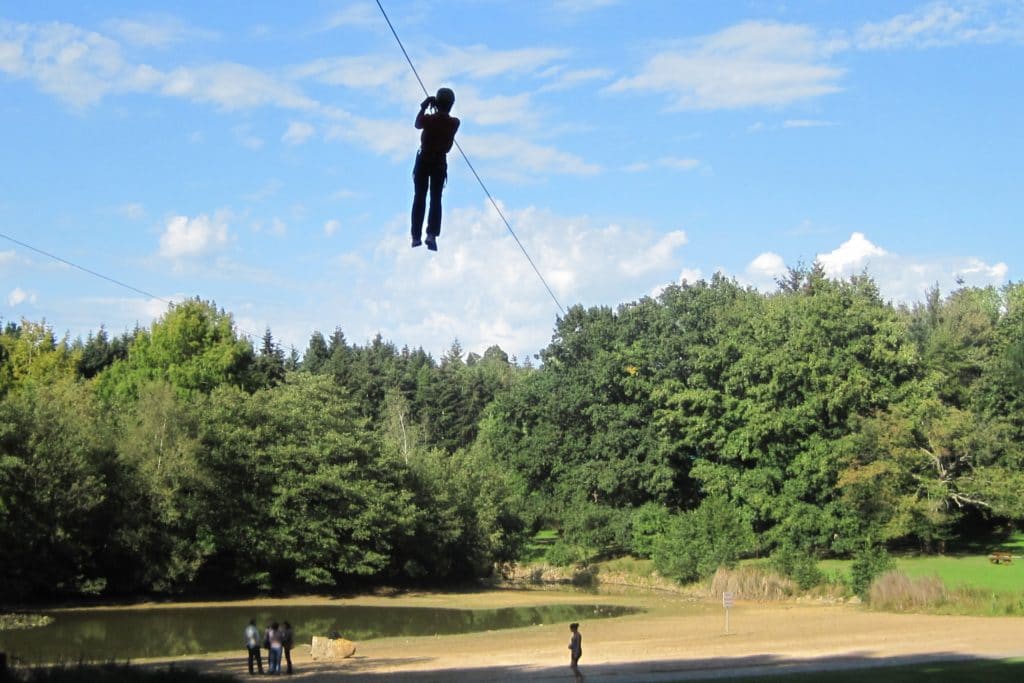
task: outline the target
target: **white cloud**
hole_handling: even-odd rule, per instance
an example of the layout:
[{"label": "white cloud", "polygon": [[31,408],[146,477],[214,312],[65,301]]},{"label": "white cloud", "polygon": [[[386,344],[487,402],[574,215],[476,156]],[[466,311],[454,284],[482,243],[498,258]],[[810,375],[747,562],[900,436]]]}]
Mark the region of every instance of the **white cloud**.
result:
[{"label": "white cloud", "polygon": [[17,256],[15,250],[7,250],[5,251],[0,251],[0,265],[5,265],[14,262]]},{"label": "white cloud", "polygon": [[502,160],[504,169],[516,169],[516,171],[501,171],[502,178],[517,179],[527,177],[534,177],[539,173],[560,173],[574,175],[591,175],[599,172],[602,167],[586,161],[576,155],[533,143],[513,135],[494,134],[482,136],[465,136],[460,143],[471,159]]},{"label": "white cloud", "polygon": [[628,256],[619,263],[619,271],[630,277],[636,277],[652,271],[664,269],[675,261],[675,250],[689,242],[686,233],[680,229],[666,234],[642,253]]},{"label": "white cloud", "polygon": [[139,91],[151,86],[154,72],[149,66],[130,66],[123,57],[120,47],[116,42],[97,33],[64,23],[32,24],[15,24],[0,19],[0,70],[13,77],[34,80],[41,90],[66,101],[76,107],[85,107],[93,104],[109,93]]},{"label": "white cloud", "polygon": [[742,280],[749,283],[762,290],[772,290],[776,285],[776,279],[785,275],[788,270],[783,258],[779,254],[772,252],[763,252],[753,259],[747,266]]},{"label": "white cloud", "polygon": [[1024,40],[1024,9],[1019,2],[979,2],[964,1],[955,3],[943,2],[934,2],[883,21],[863,24],[855,33],[854,44],[859,49],[866,50],[940,47],[971,43],[993,43],[1009,41],[1019,42]]},{"label": "white cloud", "polygon": [[698,168],[700,164],[699,160],[690,158],[664,157],[657,161],[657,165],[667,168],[684,171],[689,171]]},{"label": "white cloud", "polygon": [[637,75],[619,80],[607,88],[612,92],[640,91],[662,93],[668,96],[674,108],[710,110],[763,106],[779,106],[839,91],[843,70],[826,64],[824,60],[835,48],[822,40],[812,27],[752,21],[730,27],[718,33],[698,39],[677,50],[665,51],[653,56]]},{"label": "white cloud", "polygon": [[330,237],[337,233],[340,227],[340,222],[335,219],[331,219],[326,221],[323,227],[324,232],[326,236]]},{"label": "white cloud", "polygon": [[344,27],[353,27],[376,26],[382,21],[378,8],[370,3],[355,3],[333,13],[326,19],[322,30],[326,31]]},{"label": "white cloud", "polygon": [[160,238],[160,253],[163,257],[174,260],[193,257],[201,257],[225,246],[229,240],[229,232],[226,213],[218,212],[212,218],[204,214],[191,218],[184,216],[173,216],[167,220],[164,231]]},{"label": "white cloud", "polygon": [[[365,282],[355,298],[365,307],[367,334],[372,334],[385,320],[393,327],[381,331],[389,338],[413,339],[431,349],[444,349],[456,335],[467,350],[482,350],[495,342],[516,355],[536,352],[549,338],[558,309],[490,204],[477,208],[456,208],[447,210],[437,253],[408,248],[406,218],[396,219],[394,230],[373,251],[374,273],[386,273]],[[662,233],[598,222],[583,216],[564,216],[534,208],[505,212],[523,244],[562,304],[611,305],[648,294],[657,284],[672,281],[680,269],[677,248],[687,242],[684,231]],[[408,306],[411,301],[423,302],[423,306]]]},{"label": "white cloud", "polygon": [[831,277],[844,277],[857,274],[876,257],[885,256],[887,252],[869,241],[862,232],[854,232],[848,240],[830,252],[819,254],[816,259],[823,267],[826,273]]},{"label": "white cloud", "polygon": [[160,91],[163,95],[186,98],[194,101],[214,104],[225,110],[234,110],[267,106],[298,110],[310,110],[318,108],[318,103],[307,97],[294,85],[255,68],[236,63],[226,62],[192,67],[180,67],[169,72],[160,79]]},{"label": "white cloud", "polygon": [[166,48],[176,43],[192,39],[216,39],[216,33],[191,27],[176,17],[165,15],[153,15],[147,17],[131,19],[125,18],[108,20],[105,25],[108,29],[130,45],[145,47]]},{"label": "white cloud", "polygon": [[680,272],[678,279],[679,283],[692,283],[700,281],[704,277],[701,269],[684,268]]},{"label": "white cloud", "polygon": [[569,70],[560,65],[538,73],[539,77],[550,77],[551,82],[538,89],[542,92],[553,91],[568,89],[591,81],[608,80],[614,75],[610,69],[597,68]]},{"label": "white cloud", "polygon": [[315,132],[314,126],[308,123],[292,121],[290,122],[286,131],[282,137],[282,142],[291,145],[300,145],[307,141]]},{"label": "white cloud", "polygon": [[[941,291],[951,291],[959,286],[958,281],[970,286],[1002,286],[1007,280],[1009,269],[1006,263],[989,264],[974,256],[925,256],[894,253],[874,244],[862,232],[854,232],[847,240],[834,249],[817,255],[816,259],[823,267],[828,276],[834,278],[846,278],[866,272],[876,283],[883,298],[902,303],[921,301],[927,291],[938,283]],[[775,278],[785,275],[787,271],[783,258],[774,252],[765,252],[753,260],[740,280],[767,292],[776,288]]]},{"label": "white cloud", "polygon": [[7,300],[9,307],[15,307],[27,302],[35,305],[38,296],[35,293],[26,291],[16,286],[8,295]]}]

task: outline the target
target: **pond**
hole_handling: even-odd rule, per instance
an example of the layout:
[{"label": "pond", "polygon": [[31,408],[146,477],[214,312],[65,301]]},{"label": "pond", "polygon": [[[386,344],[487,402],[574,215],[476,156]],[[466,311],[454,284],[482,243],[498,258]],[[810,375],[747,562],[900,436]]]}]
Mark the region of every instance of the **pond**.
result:
[{"label": "pond", "polygon": [[289,605],[269,608],[240,607],[236,606],[55,611],[42,613],[55,617],[50,624],[34,628],[0,631],[0,649],[27,663],[118,660],[198,654],[231,650],[244,650],[242,630],[253,617],[261,629],[271,622],[288,620],[294,627],[297,645],[310,643],[313,635],[325,635],[335,630],[344,637],[357,642],[380,637],[438,635],[476,632],[615,617],[640,612],[638,608],[598,605],[558,605],[477,610],[434,608],[311,605]]}]

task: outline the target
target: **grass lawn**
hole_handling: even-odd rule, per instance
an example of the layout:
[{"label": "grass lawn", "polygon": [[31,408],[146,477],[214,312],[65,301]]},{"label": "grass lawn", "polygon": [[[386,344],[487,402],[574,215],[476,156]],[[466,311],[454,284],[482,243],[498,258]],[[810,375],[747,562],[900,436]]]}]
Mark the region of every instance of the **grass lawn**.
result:
[{"label": "grass lawn", "polygon": [[[1017,559],[1011,565],[1002,564],[998,565],[991,563],[985,555],[968,555],[964,556],[940,556],[896,557],[896,568],[912,578],[937,576],[948,589],[972,588],[996,592],[1017,592],[1024,591],[1024,558]],[[819,567],[828,574],[848,577],[852,562],[848,560],[825,560],[819,563]]]},{"label": "grass lawn", "polygon": [[984,682],[989,683],[1016,683],[1024,679],[1024,660],[977,660],[950,662],[938,662],[900,666],[841,671],[829,671],[734,678],[726,679],[733,683],[810,683],[814,681],[827,681],[831,683],[862,683],[866,680],[876,683],[921,683],[939,681],[950,683]]}]

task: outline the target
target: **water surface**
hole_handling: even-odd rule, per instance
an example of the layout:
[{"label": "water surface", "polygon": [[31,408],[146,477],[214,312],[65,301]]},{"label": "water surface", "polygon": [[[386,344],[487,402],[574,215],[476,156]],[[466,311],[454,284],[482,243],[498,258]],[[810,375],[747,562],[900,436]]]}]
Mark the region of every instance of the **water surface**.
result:
[{"label": "water surface", "polygon": [[517,628],[535,625],[599,619],[641,612],[636,608],[600,605],[556,605],[477,610],[411,607],[379,607],[347,605],[288,605],[268,608],[237,607],[140,608],[43,612],[54,617],[52,624],[38,628],[0,632],[0,649],[26,662],[106,661],[197,654],[237,649],[244,650],[243,629],[253,617],[262,628],[272,621],[290,621],[295,631],[297,645],[311,642],[312,635],[326,635],[333,630],[354,641],[393,636],[441,635]]}]

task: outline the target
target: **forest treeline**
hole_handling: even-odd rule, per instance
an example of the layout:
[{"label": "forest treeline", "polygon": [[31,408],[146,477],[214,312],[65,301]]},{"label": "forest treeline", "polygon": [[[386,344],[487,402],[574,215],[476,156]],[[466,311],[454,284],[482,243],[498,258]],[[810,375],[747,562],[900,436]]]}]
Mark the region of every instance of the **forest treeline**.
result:
[{"label": "forest treeline", "polygon": [[1024,519],[1024,284],[930,293],[912,307],[887,304],[867,275],[833,281],[816,266],[791,270],[776,292],[764,294],[723,277],[679,286],[616,308],[575,306],[560,318],[538,363],[517,363],[495,345],[481,356],[453,346],[441,359],[376,338],[364,345],[348,343],[342,331],[313,334],[303,353],[282,350],[269,331],[255,343],[238,333],[230,314],[196,298],[173,306],[150,327],[112,336],[102,328],[85,339],[58,338],[46,322],[7,321],[0,338],[0,592],[6,602],[81,596],[210,591],[343,590],[367,584],[454,581],[484,576],[521,556],[525,541],[540,528],[560,530],[549,557],[566,562],[623,554],[654,558],[658,570],[684,581],[742,557],[770,555],[781,569],[799,577],[813,559],[899,545],[934,551]]}]

